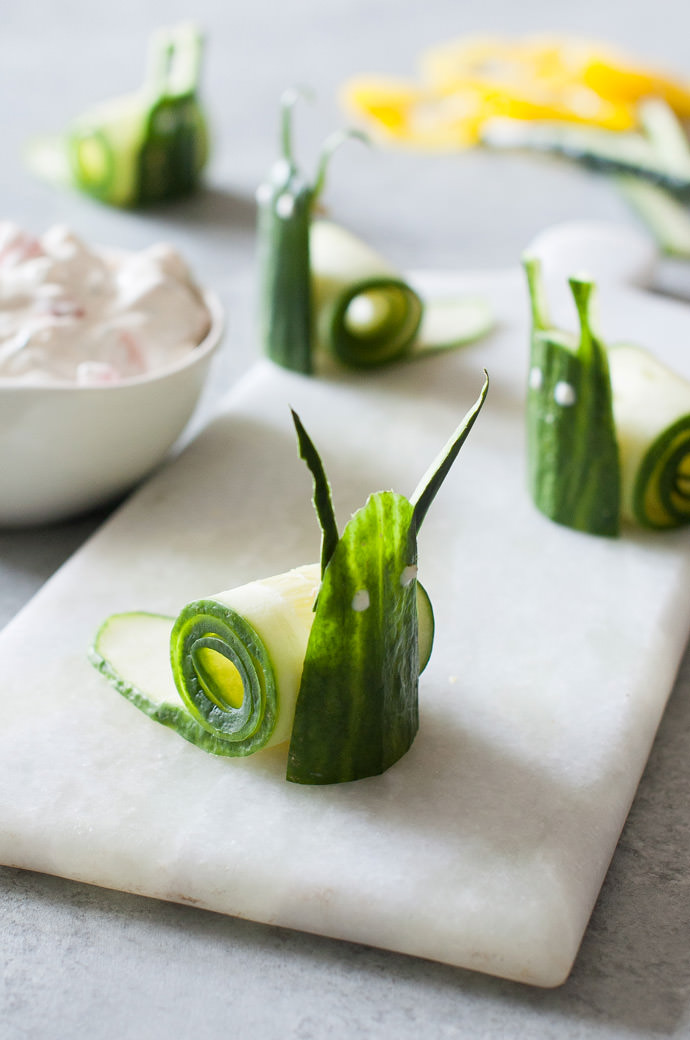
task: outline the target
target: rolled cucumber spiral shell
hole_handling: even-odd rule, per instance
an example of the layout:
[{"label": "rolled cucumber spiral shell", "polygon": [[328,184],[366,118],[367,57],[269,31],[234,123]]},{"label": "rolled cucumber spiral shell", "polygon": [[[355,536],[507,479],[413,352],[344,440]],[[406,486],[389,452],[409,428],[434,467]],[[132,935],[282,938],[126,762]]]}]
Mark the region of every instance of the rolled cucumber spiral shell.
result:
[{"label": "rolled cucumber spiral shell", "polygon": [[622,473],[622,510],[625,517],[647,528],[670,528],[690,523],[690,383],[641,348],[627,344],[609,347],[608,353],[613,399],[613,409]]},{"label": "rolled cucumber spiral shell", "polygon": [[138,612],[111,615],[100,627],[90,652],[92,662],[117,690],[144,713],[209,753],[229,757],[243,756],[286,741],[290,737],[306,648],[313,621],[313,605],[321,581],[319,564],[304,566],[187,604],[176,618]]},{"label": "rolled cucumber spiral shell", "polygon": [[245,755],[261,748],[284,742],[290,736],[306,647],[313,620],[313,605],[320,583],[319,566],[309,565],[188,604],[177,617],[171,635],[171,664],[177,689],[188,710],[200,724],[221,740],[229,742],[228,754]]},{"label": "rolled cucumber spiral shell", "polygon": [[[186,604],[177,618],[133,611],[110,616],[100,627],[90,653],[91,661],[118,691],[144,713],[207,752],[225,757],[240,757],[287,742],[291,737],[306,651],[314,619],[314,602],[321,583],[321,567],[316,562]],[[433,613],[425,589],[417,582],[420,672],[429,660],[433,638]]]},{"label": "rolled cucumber spiral shell", "polygon": [[315,327],[314,332],[316,349],[323,353],[332,352],[346,365],[357,367],[371,367],[385,363],[406,353],[415,341],[423,315],[424,305],[416,291],[376,252],[350,232],[328,221],[318,220],[312,223],[310,234],[311,272]]}]

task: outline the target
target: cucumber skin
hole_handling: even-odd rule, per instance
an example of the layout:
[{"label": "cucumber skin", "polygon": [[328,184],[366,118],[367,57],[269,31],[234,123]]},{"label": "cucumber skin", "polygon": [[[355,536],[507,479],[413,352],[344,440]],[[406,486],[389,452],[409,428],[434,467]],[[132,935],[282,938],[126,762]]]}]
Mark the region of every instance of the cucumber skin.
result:
[{"label": "cucumber skin", "polygon": [[[528,389],[527,435],[528,485],[534,502],[538,509],[553,521],[580,531],[615,538],[620,531],[620,480],[617,447],[613,425],[608,365],[601,373],[589,371],[579,358],[565,347],[550,341],[546,333],[534,335],[531,356],[531,370],[541,371],[542,386]],[[585,399],[567,407],[557,405],[554,400],[555,388],[560,382],[574,387],[579,397],[588,382],[589,386]]]},{"label": "cucumber skin", "polygon": [[[131,205],[145,205],[190,194],[197,187],[200,174],[208,158],[208,130],[202,113],[194,97],[162,99],[154,106],[148,116],[144,138],[137,159],[137,194]],[[173,124],[172,132],[161,130],[159,124],[168,117]]]},{"label": "cucumber skin", "polygon": [[[569,282],[580,321],[579,342],[572,342],[550,324],[540,260],[526,255],[523,260],[527,279],[532,321],[529,376],[526,413],[528,487],[536,507],[553,521],[587,533],[616,537],[620,530],[621,472],[614,420],[610,374],[606,349],[592,330],[590,312],[594,284],[584,279],[571,278]],[[566,398],[558,399],[559,390],[566,392]]]},{"label": "cucumber skin", "polygon": [[[312,347],[312,312],[309,235],[313,204],[313,191],[303,180],[295,166],[283,159],[278,167],[278,176],[273,176],[263,187],[265,198],[259,192],[257,223],[260,337],[264,353],[282,367],[305,374],[313,372]],[[290,215],[282,217],[278,211],[280,199],[291,198],[294,208]],[[279,176],[284,166],[289,170],[287,176]]]},{"label": "cucumber skin", "polygon": [[[306,655],[288,757],[287,780],[304,784],[330,784],[360,779],[383,773],[410,748],[419,726],[418,699],[419,654],[415,580],[404,586],[399,579],[406,567],[416,564],[416,555],[410,556],[410,533],[414,509],[407,499],[390,491],[372,495],[347,524],[324,575]],[[353,594],[366,588],[371,603],[363,612],[352,609]]]}]

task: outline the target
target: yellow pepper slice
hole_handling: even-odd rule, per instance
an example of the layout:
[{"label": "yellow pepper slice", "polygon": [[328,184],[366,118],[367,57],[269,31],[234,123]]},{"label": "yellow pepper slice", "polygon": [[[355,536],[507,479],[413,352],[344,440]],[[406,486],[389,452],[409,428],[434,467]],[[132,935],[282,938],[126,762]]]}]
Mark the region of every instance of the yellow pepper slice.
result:
[{"label": "yellow pepper slice", "polygon": [[340,95],[350,116],[365,123],[370,131],[390,141],[430,150],[459,149],[477,144],[483,122],[495,116],[526,120],[566,121],[617,131],[630,130],[637,125],[636,105],[649,95],[663,98],[682,117],[690,115],[690,84],[638,65],[600,43],[575,38],[544,35],[513,40],[490,36],[465,37],[427,50],[419,58],[420,82],[379,77],[358,77],[346,83]]}]

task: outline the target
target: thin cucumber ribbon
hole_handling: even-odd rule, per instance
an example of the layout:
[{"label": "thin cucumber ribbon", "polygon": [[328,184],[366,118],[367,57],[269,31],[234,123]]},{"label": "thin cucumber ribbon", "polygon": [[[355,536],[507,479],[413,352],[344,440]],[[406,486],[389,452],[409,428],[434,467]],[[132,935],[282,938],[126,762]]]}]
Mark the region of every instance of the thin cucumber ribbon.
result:
[{"label": "thin cucumber ribbon", "polygon": [[120,207],[134,207],[187,194],[196,187],[208,157],[208,130],[206,118],[198,98],[198,85],[203,44],[200,32],[193,24],[184,23],[169,29],[159,29],[152,35],[149,51],[149,65],[144,85],[136,92],[95,106],[76,119],[62,138],[35,141],[29,148],[27,157],[30,166],[40,177],[70,185],[108,204]]},{"label": "thin cucumber ribbon", "polygon": [[641,348],[629,345],[606,346],[592,330],[591,309],[594,284],[584,279],[570,279],[581,323],[579,338],[552,326],[548,316],[539,260],[524,259],[532,307],[532,331],[527,407],[528,482],[536,507],[558,523],[591,533],[616,536],[623,518],[647,528],[671,528],[690,523],[690,383]]},{"label": "thin cucumber ribbon", "polygon": [[428,598],[416,578],[416,536],[427,510],[474,423],[486,395],[488,380],[480,397],[426,474],[410,500],[388,491],[372,495],[338,536],[328,482],[317,452],[296,415],[295,421],[301,453],[314,477],[314,501],[323,537],[321,562],[188,604],[175,619],[138,613],[114,615],[100,627],[90,659],[115,688],[151,718],[177,731],[181,736],[214,755],[241,756],[290,740],[287,779],[307,784],[340,782],[380,773],[407,751],[418,728],[418,674],[429,658],[433,636],[433,615]]}]

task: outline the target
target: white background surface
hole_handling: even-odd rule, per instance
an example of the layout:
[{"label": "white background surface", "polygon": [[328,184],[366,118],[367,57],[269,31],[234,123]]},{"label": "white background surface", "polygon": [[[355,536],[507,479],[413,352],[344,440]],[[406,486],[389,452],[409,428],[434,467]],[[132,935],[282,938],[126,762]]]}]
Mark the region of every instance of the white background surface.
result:
[{"label": "white background surface", "polygon": [[[690,1026],[690,822],[690,690],[686,664],[660,730],[649,764],[573,973],[563,989],[544,993],[431,963],[11,870],[2,870],[1,1031],[9,1038],[202,1036],[249,1036],[309,1040],[322,1037],[550,1037],[687,1036]],[[155,26],[191,14],[179,3],[23,3],[3,12],[0,58],[3,152],[0,185],[4,214],[37,230],[64,219],[93,241],[136,247],[164,237],[182,247],[203,280],[217,290],[228,308],[230,334],[215,373],[218,393],[253,360],[253,190],[274,156],[276,97],[284,86],[296,81],[313,84],[319,101],[299,114],[299,140],[307,165],[324,135],[340,122],[333,93],[344,76],[369,70],[408,74],[418,48],[464,31],[535,31],[551,27],[618,40],[653,59],[684,68],[690,16],[681,0],[650,5],[585,2],[558,10],[543,1],[514,5],[498,0],[471,11],[440,0],[422,5],[400,0],[322,4],[306,0],[277,7],[265,0],[248,5],[202,0],[193,12],[210,34],[204,91],[214,119],[217,145],[207,194],[187,204],[146,215],[119,214],[31,181],[24,174],[18,153],[26,137],[60,126],[88,102],[128,89],[138,81],[148,32]],[[334,161],[327,198],[334,216],[363,233],[402,268],[509,266],[532,235],[554,221],[579,217],[629,218],[606,184],[564,167],[475,155],[441,159],[368,151],[353,144]],[[0,612],[6,621],[99,521],[92,518],[51,530],[0,534]]]}]

